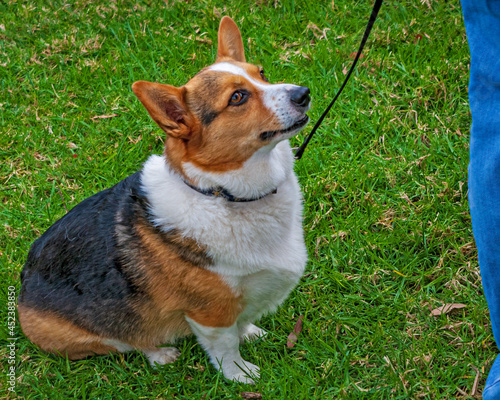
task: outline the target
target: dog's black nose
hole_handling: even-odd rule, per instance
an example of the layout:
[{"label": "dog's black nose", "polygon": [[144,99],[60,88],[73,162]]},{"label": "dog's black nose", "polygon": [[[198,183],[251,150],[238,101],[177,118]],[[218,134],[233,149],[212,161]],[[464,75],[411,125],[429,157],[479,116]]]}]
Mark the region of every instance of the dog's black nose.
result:
[{"label": "dog's black nose", "polygon": [[305,107],[309,104],[310,100],[310,92],[309,88],[305,87],[299,87],[292,89],[292,90],[290,94],[290,99],[293,104],[299,107]]}]

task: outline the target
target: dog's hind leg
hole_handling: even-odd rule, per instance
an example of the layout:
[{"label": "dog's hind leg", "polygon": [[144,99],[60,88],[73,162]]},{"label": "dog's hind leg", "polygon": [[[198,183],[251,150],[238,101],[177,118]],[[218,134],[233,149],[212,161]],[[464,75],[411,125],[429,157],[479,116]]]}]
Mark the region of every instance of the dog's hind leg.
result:
[{"label": "dog's hind leg", "polygon": [[267,335],[267,332],[253,324],[250,323],[243,326],[242,327],[238,326],[239,330],[239,333],[240,343],[242,343],[246,341],[248,342],[252,342]]},{"label": "dog's hind leg", "polygon": [[151,365],[154,367],[157,365],[162,365],[172,363],[177,360],[181,353],[177,348],[173,347],[159,347],[153,350],[141,350],[148,359]]},{"label": "dog's hind leg", "polygon": [[42,349],[49,352],[67,357],[72,360],[80,359],[92,355],[100,354],[102,355],[117,351],[116,347],[110,345],[101,337],[77,326],[55,314],[35,309],[19,304],[18,308],[20,324],[24,333],[31,341]]}]

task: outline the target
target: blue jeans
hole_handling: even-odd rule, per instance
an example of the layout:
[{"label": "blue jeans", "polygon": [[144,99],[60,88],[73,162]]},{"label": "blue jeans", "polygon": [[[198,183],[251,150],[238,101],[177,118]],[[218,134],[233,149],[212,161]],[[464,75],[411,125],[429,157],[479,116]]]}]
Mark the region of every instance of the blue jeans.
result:
[{"label": "blue jeans", "polygon": [[[500,0],[461,0],[471,56],[471,65],[469,87],[469,96],[472,119],[470,146],[469,185],[469,199],[473,231],[477,247],[483,286],[489,309],[493,332],[496,341],[500,346]],[[497,368],[492,368],[485,390],[484,397],[489,386],[500,382],[500,361]],[[499,393],[492,398],[500,398],[500,383]]]}]

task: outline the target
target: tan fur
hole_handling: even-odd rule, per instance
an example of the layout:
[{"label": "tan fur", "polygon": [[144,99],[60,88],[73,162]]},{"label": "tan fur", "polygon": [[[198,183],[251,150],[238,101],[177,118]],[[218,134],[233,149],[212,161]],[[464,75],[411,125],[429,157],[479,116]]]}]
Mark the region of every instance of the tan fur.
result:
[{"label": "tan fur", "polygon": [[[148,308],[141,311],[144,321],[145,330],[152,333],[156,332],[162,336],[157,338],[151,337],[149,344],[157,345],[165,342],[165,332],[189,332],[189,328],[184,318],[185,315],[203,325],[215,327],[224,327],[231,326],[242,309],[241,301],[222,280],[218,275],[200,266],[198,267],[183,260],[178,253],[167,247],[161,239],[150,226],[143,224],[136,227],[137,231],[146,251],[144,262],[145,271],[149,279],[149,286],[148,291],[153,303],[153,307],[148,304]],[[199,251],[198,245],[195,241],[178,236],[177,240],[182,241],[184,246],[192,246],[194,251]]]},{"label": "tan fur", "polygon": [[[189,162],[206,171],[221,172],[238,169],[260,148],[266,144],[259,138],[259,134],[264,131],[283,128],[277,122],[273,123],[273,115],[269,109],[264,106],[258,90],[253,90],[254,94],[247,104],[239,107],[231,107],[224,110],[227,103],[229,97],[234,90],[242,85],[242,77],[226,75],[220,78],[220,86],[225,89],[218,98],[211,100],[215,110],[223,110],[214,122],[207,127],[201,126],[204,132],[196,132],[193,136],[199,135],[203,140],[188,142],[183,160],[185,162]],[[186,86],[187,90],[187,103],[191,108],[201,98],[210,96],[204,83],[204,74],[215,74],[211,72],[204,72],[191,80]],[[258,68],[249,64],[233,63],[243,68],[256,79],[261,79]],[[248,132],[254,132],[254,135],[249,135]]]},{"label": "tan fur", "polygon": [[[206,83],[208,76],[217,74],[206,70],[194,77],[182,90],[166,85],[162,85],[146,82],[136,82],[132,88],[152,117],[168,133],[165,152],[171,167],[182,173],[182,163],[189,162],[205,171],[222,172],[238,169],[261,147],[266,144],[259,137],[259,133],[267,130],[282,129],[281,125],[273,121],[273,114],[264,106],[257,90],[253,90],[253,98],[244,106],[226,108],[227,100],[235,89],[245,85],[241,77],[229,75],[219,77],[216,84],[223,89],[220,95],[215,98]],[[209,102],[215,111],[220,113],[216,120],[208,126],[204,126],[196,116],[187,111],[193,109],[204,99]],[[255,79],[261,79],[258,67],[248,64],[233,62],[243,68]],[[165,109],[165,100],[161,100],[159,105],[157,99],[166,99],[175,104],[168,107],[182,113],[182,118],[176,114],[172,116],[161,111]],[[189,130],[189,135],[180,133]],[[250,130],[255,135],[247,135]],[[177,117],[179,122],[172,122]]]},{"label": "tan fur", "polygon": [[18,307],[19,318],[20,324],[25,335],[29,337],[32,342],[36,344],[45,351],[65,356],[72,360],[80,359],[88,356],[97,354],[102,355],[117,351],[114,347],[102,344],[102,338],[83,329],[78,327],[70,322],[53,314],[30,309],[20,304]]}]

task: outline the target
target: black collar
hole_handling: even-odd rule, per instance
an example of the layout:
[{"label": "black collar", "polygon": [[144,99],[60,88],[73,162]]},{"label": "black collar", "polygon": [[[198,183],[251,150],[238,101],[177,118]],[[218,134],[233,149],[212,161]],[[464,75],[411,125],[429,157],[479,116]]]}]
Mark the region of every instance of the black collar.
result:
[{"label": "black collar", "polygon": [[220,186],[218,187],[206,189],[202,189],[195,186],[183,179],[183,182],[192,189],[204,195],[214,197],[220,197],[230,202],[250,202],[259,200],[269,195],[277,193],[277,189],[260,196],[256,197],[248,198],[242,198],[236,197]]}]

